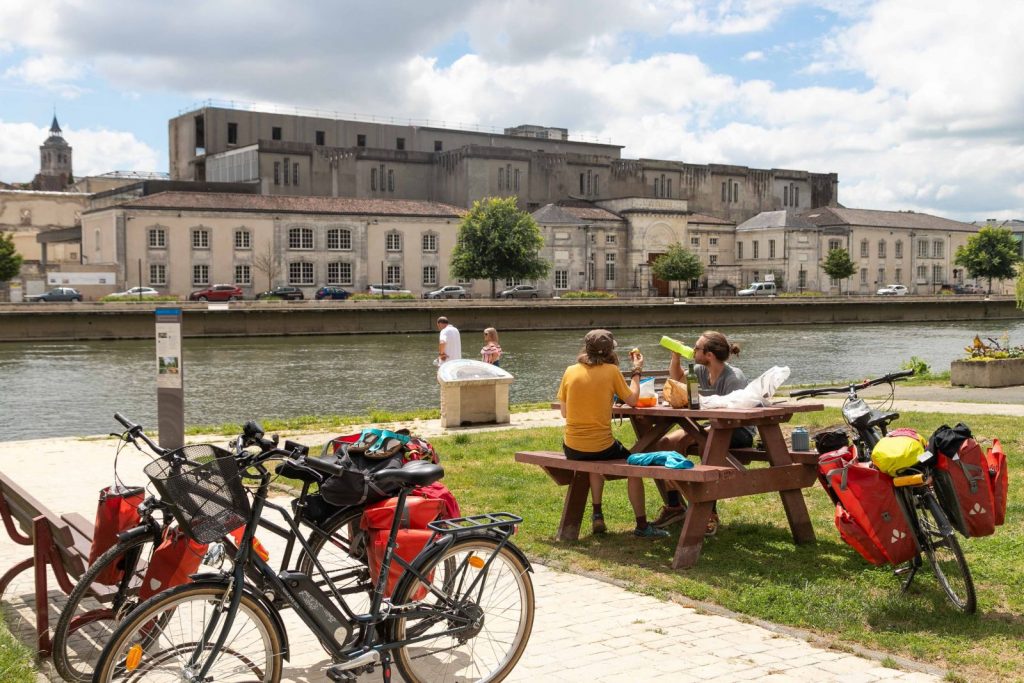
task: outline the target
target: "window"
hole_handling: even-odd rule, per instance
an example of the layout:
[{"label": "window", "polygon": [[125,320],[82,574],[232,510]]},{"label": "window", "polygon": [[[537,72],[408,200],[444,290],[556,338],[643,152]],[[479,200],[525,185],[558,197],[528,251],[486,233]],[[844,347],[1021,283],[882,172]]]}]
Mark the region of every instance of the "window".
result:
[{"label": "window", "polygon": [[768,240],[769,250],[769,258],[775,259],[776,255],[776,240],[772,239]]},{"label": "window", "polygon": [[166,231],[161,228],[153,228],[149,230],[148,239],[149,248],[166,248]]},{"label": "window", "polygon": [[396,138],[396,149],[399,150],[404,150],[405,148],[405,138],[401,137],[397,137],[399,138]]},{"label": "window", "polygon": [[293,168],[292,184],[298,187],[299,183],[299,163],[293,163]]},{"label": "window", "polygon": [[932,265],[932,283],[942,283],[944,280],[943,266],[939,264]]},{"label": "window", "polygon": [[434,143],[434,151],[437,152],[443,151],[443,142],[440,140],[435,140]]},{"label": "window", "polygon": [[357,134],[357,147],[366,147],[366,134]]},{"label": "window", "polygon": [[716,254],[713,254],[709,255],[709,265],[713,266],[717,264],[718,260],[718,256]]},{"label": "window", "polygon": [[390,169],[387,172],[388,192],[395,192],[394,170]]},{"label": "window", "polygon": [[327,264],[327,283],[333,285],[352,285],[352,264],[348,262],[332,262]]},{"label": "window", "polygon": [[660,190],[659,186],[660,180],[659,178],[655,178],[653,182],[653,192],[655,197],[658,197],[659,195]]},{"label": "window", "polygon": [[[581,173],[579,176],[579,192],[581,195],[585,193],[585,174]],[[501,171],[499,169],[499,188],[501,184],[500,179],[500,175]]]},{"label": "window", "polygon": [[738,259],[742,259],[744,258],[743,253],[743,243],[739,241],[737,243],[737,257]]},{"label": "window", "polygon": [[841,240],[829,240],[828,245],[828,251],[832,251],[836,249],[841,249],[842,245]]},{"label": "window", "polygon": [[897,259],[903,259],[903,244],[901,240],[897,240],[895,243],[894,252],[894,257]]},{"label": "window", "polygon": [[311,285],[314,283],[313,264],[308,262],[293,262],[289,264],[289,277],[288,284],[293,285]]},{"label": "window", "polygon": [[718,245],[718,238],[716,237],[710,237],[709,240],[709,245],[713,247]]},{"label": "window", "polygon": [[437,252],[438,249],[437,244],[437,235],[434,233],[424,233],[422,237],[422,248],[423,252]]},{"label": "window", "polygon": [[784,185],[783,199],[783,203],[784,207],[789,205],[789,187]]},{"label": "window", "polygon": [[692,247],[696,247],[695,248],[700,246],[700,237],[698,236],[692,236],[690,239],[690,243]]},{"label": "window", "polygon": [[313,230],[310,228],[289,228],[288,239],[289,249],[304,249],[313,249]]},{"label": "window", "polygon": [[883,240],[879,240],[878,245],[878,259],[886,259],[886,242],[883,238]]},{"label": "window", "polygon": [[867,283],[868,272],[867,268],[860,268],[860,281],[862,285]]},{"label": "window", "polygon": [[902,268],[896,268],[894,277],[895,283],[899,284],[902,283]]},{"label": "window", "polygon": [[332,229],[327,231],[327,250],[351,250],[352,246],[351,231],[347,229]]},{"label": "window", "polygon": [[793,202],[794,206],[799,207],[800,204],[799,199],[799,187],[793,187]]},{"label": "window", "polygon": [[599,175],[595,173],[593,183],[593,193],[595,196],[600,194],[600,186]]},{"label": "window", "polygon": [[273,167],[273,185],[280,185],[280,171],[281,163],[275,161]]},{"label": "window", "polygon": [[423,267],[422,282],[423,286],[437,286],[437,267],[432,265]]},{"label": "window", "polygon": [[371,169],[370,180],[370,187],[371,191],[376,191],[377,187],[377,169],[373,168],[375,169]]},{"label": "window", "polygon": [[401,233],[395,232],[391,232],[386,235],[386,251],[391,252],[398,252],[402,250],[402,239]]},{"label": "window", "polygon": [[752,259],[759,259],[759,242],[756,240],[752,242]]},{"label": "window", "polygon": [[869,258],[869,241],[865,239],[860,242],[860,258]]},{"label": "window", "polygon": [[398,265],[387,265],[386,271],[385,284],[393,284],[400,285],[402,281],[402,268]]},{"label": "window", "polygon": [[506,278],[505,283],[505,288],[509,288],[517,286],[522,284],[522,279],[518,278]]},{"label": "window", "polygon": [[615,283],[616,263],[616,253],[607,253],[605,256],[605,279],[607,284],[611,285]]},{"label": "window", "polygon": [[[498,189],[499,191],[503,188],[504,184],[504,168],[498,168]],[[582,191],[583,177],[581,173],[581,193]]]},{"label": "window", "polygon": [[554,288],[562,290],[568,289],[568,270],[554,270]]},{"label": "window", "polygon": [[192,236],[192,245],[193,249],[209,249],[210,244],[209,239],[210,235],[209,230],[203,229],[194,229],[191,234]]},{"label": "window", "polygon": [[290,166],[290,159],[286,156],[283,161],[283,181],[286,186],[290,184],[290,176],[289,172]]},{"label": "window", "polygon": [[944,246],[943,241],[939,240],[935,240],[933,243],[933,258],[942,258],[944,253]]},{"label": "window", "polygon": [[228,122],[227,127],[227,144],[237,144],[238,136],[238,127],[237,123]]},{"label": "window", "polygon": [[617,238],[616,234],[606,234],[605,239],[605,245],[615,245],[617,242]]},{"label": "window", "polygon": [[282,129],[278,126],[273,126],[271,132],[271,140],[282,140]]},{"label": "window", "polygon": [[192,277],[193,285],[205,285],[209,284],[209,265],[205,264],[197,264],[193,266],[193,272]]},{"label": "window", "polygon": [[149,284],[152,286],[159,286],[166,285],[166,266],[162,264],[150,264],[149,269]]},{"label": "window", "polygon": [[885,272],[886,272],[884,267],[879,267],[877,274],[877,281],[876,281],[879,286],[883,286],[885,283]]},{"label": "window", "polygon": [[929,246],[928,241],[924,239],[920,239],[918,242],[918,257],[924,258],[928,257],[928,250]]},{"label": "window", "polygon": [[671,178],[666,180],[665,195],[668,199],[672,197],[672,182]]},{"label": "window", "polygon": [[325,145],[325,131],[315,131],[315,144],[319,146]]},{"label": "window", "polygon": [[247,230],[241,229],[234,232],[234,245],[235,249],[251,249],[251,233]]},{"label": "window", "polygon": [[721,202],[727,202],[727,183],[723,182],[721,186]]},{"label": "window", "polygon": [[917,268],[917,278],[921,283],[925,283],[927,280],[927,266],[923,265],[919,265]]},{"label": "window", "polygon": [[513,188],[516,192],[520,190],[520,170],[515,168],[514,173],[514,177]]},{"label": "window", "polygon": [[234,281],[236,285],[251,285],[251,267],[248,265],[235,265],[235,277]]},{"label": "window", "polygon": [[512,175],[512,171],[511,164],[507,164],[505,171],[505,190],[511,190]]},{"label": "window", "polygon": [[801,269],[798,273],[798,288],[802,289],[807,287],[807,271]]}]

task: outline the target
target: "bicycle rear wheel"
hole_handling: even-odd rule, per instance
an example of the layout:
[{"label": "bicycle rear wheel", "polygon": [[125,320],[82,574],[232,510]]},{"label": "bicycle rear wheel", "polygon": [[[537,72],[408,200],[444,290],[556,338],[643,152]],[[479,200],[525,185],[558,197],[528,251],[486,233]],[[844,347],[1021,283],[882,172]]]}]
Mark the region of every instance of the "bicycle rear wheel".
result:
[{"label": "bicycle rear wheel", "polygon": [[976,610],[976,595],[972,577],[964,555],[953,530],[931,489],[927,489],[923,494],[916,495],[916,508],[920,534],[919,540],[938,580],[949,600],[960,610],[968,614],[973,614]]},{"label": "bicycle rear wheel", "polygon": [[[522,655],[531,634],[534,617],[534,590],[528,570],[518,555],[506,546],[498,550],[498,540],[479,535],[458,540],[438,555],[424,562],[418,561],[413,565],[422,575],[431,577],[429,587],[447,597],[443,599],[431,592],[423,598],[422,605],[434,613],[421,616],[399,617],[394,623],[391,636],[396,643],[410,638],[418,641],[396,649],[395,661],[403,679],[409,683],[440,683],[448,681],[501,681],[510,673]],[[424,583],[408,579],[400,584],[393,602],[400,605],[414,602]],[[486,575],[473,584],[486,569]]]}]

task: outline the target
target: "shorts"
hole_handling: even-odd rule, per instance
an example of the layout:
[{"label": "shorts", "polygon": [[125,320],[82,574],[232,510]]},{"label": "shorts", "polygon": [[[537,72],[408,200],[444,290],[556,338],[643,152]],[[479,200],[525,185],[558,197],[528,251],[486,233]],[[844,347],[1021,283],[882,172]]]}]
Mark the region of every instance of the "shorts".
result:
[{"label": "shorts", "polygon": [[578,451],[569,447],[563,443],[563,450],[568,460],[588,460],[593,461],[623,459],[627,458],[632,453],[617,440],[608,448],[599,452],[588,452]]},{"label": "shorts", "polygon": [[753,445],[754,435],[748,428],[743,428],[742,427],[733,430],[730,441],[729,448],[748,448]]}]

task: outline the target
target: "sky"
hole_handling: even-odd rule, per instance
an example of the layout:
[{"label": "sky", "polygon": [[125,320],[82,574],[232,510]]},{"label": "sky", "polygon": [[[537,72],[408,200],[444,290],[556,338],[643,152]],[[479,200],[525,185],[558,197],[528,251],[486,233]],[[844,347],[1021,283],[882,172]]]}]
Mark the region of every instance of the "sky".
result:
[{"label": "sky", "polygon": [[394,2],[221,0],[217,1],[5,0],[0,5],[0,181],[28,182],[39,169],[39,152],[55,112],[73,150],[75,176],[119,170],[168,171],[167,120],[208,101],[284,111],[315,109],[342,119],[356,115],[500,129],[526,123],[570,129],[570,137],[624,145],[622,156],[838,173],[840,203],[855,208],[923,211],[959,220],[1024,218],[1024,79],[1017,74],[1024,64],[1024,3],[1019,0],[726,0],[447,0]]}]

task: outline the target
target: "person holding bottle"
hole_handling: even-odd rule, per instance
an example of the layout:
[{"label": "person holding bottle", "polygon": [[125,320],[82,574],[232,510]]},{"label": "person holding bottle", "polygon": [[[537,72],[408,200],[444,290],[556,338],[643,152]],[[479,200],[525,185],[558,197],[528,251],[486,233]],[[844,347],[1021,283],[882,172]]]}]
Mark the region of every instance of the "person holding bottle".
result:
[{"label": "person holding bottle", "polygon": [[484,346],[481,350],[482,361],[496,366],[500,368],[500,360],[502,356],[502,350],[498,340],[498,335],[495,328],[489,327],[483,331],[484,342]]},{"label": "person holding bottle", "polygon": [[[613,396],[617,395],[626,405],[635,406],[639,397],[639,386],[644,360],[639,351],[631,351],[632,371],[630,382],[627,386],[620,370],[615,341],[611,332],[601,329],[590,331],[584,338],[584,346],[573,365],[564,372],[558,391],[561,413],[566,421],[563,450],[569,460],[610,460],[628,458],[630,451],[614,438],[611,428]],[[653,526],[647,521],[644,486],[640,477],[631,477],[627,479],[628,496],[636,519],[634,535],[645,538],[658,538],[668,536],[668,532]],[[593,509],[592,526],[594,535],[606,532],[602,506],[604,479],[602,475],[593,473],[589,476]]]},{"label": "person holding bottle", "polygon": [[[722,333],[715,331],[705,331],[693,346],[693,369],[700,395],[724,395],[746,387],[747,381],[741,370],[727,362],[731,357],[740,353],[740,347],[730,343]],[[683,519],[686,511],[686,504],[677,490],[663,491],[665,503],[653,525],[662,528]],[[682,430],[675,430],[664,437],[651,449],[675,451],[682,454],[695,442],[694,438]],[[747,448],[753,445],[755,427],[743,427],[733,430],[729,448]],[[671,351],[669,375],[672,379],[686,382],[679,352]],[[706,535],[711,536],[717,532],[719,521],[716,507],[709,520]]]}]

